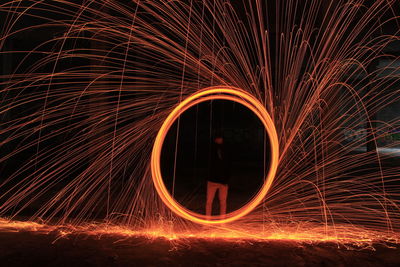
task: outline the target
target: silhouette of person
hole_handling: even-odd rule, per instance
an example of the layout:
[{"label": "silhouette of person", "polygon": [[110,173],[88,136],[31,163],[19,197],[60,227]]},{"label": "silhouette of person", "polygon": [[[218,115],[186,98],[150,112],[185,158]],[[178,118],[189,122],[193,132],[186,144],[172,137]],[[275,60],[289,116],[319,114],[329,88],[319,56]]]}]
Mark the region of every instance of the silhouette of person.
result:
[{"label": "silhouette of person", "polygon": [[229,172],[229,166],[228,155],[225,150],[223,136],[219,134],[215,135],[213,144],[211,149],[211,153],[209,169],[209,173],[207,181],[207,189],[206,212],[207,219],[211,219],[212,205],[216,191],[218,190],[218,194],[220,206],[220,217],[221,219],[225,218],[227,205],[228,186],[228,182],[230,177]]}]

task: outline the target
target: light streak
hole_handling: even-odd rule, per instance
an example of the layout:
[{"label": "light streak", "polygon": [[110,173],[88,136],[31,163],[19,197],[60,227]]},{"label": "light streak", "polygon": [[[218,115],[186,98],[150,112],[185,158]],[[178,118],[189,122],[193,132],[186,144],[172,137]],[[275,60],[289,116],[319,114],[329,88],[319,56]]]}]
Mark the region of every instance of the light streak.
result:
[{"label": "light streak", "polygon": [[187,242],[194,239],[214,240],[239,242],[244,241],[272,241],[277,240],[290,242],[307,243],[311,243],[330,242],[351,247],[370,248],[379,243],[385,244],[399,244],[399,236],[376,232],[367,229],[350,227],[347,225],[338,226],[333,232],[326,233],[324,228],[319,225],[315,225],[304,223],[295,226],[291,225],[275,227],[271,224],[271,229],[267,232],[260,232],[252,225],[245,227],[214,227],[197,231],[169,231],[160,227],[141,229],[134,229],[119,225],[115,225],[96,223],[90,223],[79,225],[50,225],[41,223],[26,221],[12,221],[5,219],[0,219],[0,232],[16,232],[27,231],[45,235],[54,234],[55,242],[60,238],[67,238],[71,235],[90,236],[95,236],[99,238],[106,236],[113,236],[119,239],[124,240],[130,237],[143,237],[151,241],[158,238],[163,238],[172,242]]},{"label": "light streak", "polygon": [[[157,236],[203,236],[207,237],[252,236],[256,239],[272,237],[287,239],[318,240],[387,240],[392,237],[398,242],[400,227],[400,168],[394,156],[400,143],[392,140],[400,126],[400,117],[382,120],[376,115],[400,100],[400,55],[395,51],[399,40],[399,2],[391,0],[364,1],[360,0],[254,1],[190,1],[190,9],[187,1],[66,1],[7,1],[0,2],[0,18],[3,23],[0,41],[3,72],[0,83],[1,104],[0,109],[0,166],[11,173],[0,172],[0,216],[10,218],[18,225],[20,216],[29,216],[28,226],[38,222],[46,226],[89,229],[91,223],[105,221],[100,231],[113,228],[117,232],[153,233]],[[273,143],[275,162],[266,183],[257,198],[229,216],[225,221],[217,220],[205,221],[203,217],[185,210],[168,197],[157,168],[163,136],[182,109],[174,109],[187,100],[204,93],[202,97],[189,102],[193,105],[214,97],[238,102],[250,108],[263,122]],[[223,89],[230,93],[208,95],[206,88]],[[18,47],[21,39],[33,42],[29,48]],[[380,146],[377,151],[365,149],[371,144]],[[60,33],[48,37],[47,28]],[[213,227],[210,231],[202,232],[201,227]],[[208,224],[200,227],[192,221]],[[13,223],[8,220],[2,229]],[[14,169],[14,162],[22,162]]]},{"label": "light streak", "polygon": [[[252,211],[265,197],[273,181],[278,166],[279,154],[279,143],[275,127],[272,120],[262,104],[252,96],[244,91],[233,87],[214,87],[202,90],[188,97],[176,106],[163,123],[158,133],[154,143],[151,161],[152,176],[156,190],[166,205],[177,214],[182,217],[198,223],[211,224],[226,223],[234,221],[242,217]],[[216,99],[233,101],[242,104],[251,110],[260,120],[263,124],[270,140],[271,146],[271,161],[265,181],[258,193],[245,205],[238,209],[226,215],[226,218],[214,220],[209,219],[204,215],[193,212],[187,209],[177,202],[170,194],[163,181],[160,164],[161,153],[164,140],[170,128],[177,118],[188,109],[193,106],[205,101],[216,100]]]}]

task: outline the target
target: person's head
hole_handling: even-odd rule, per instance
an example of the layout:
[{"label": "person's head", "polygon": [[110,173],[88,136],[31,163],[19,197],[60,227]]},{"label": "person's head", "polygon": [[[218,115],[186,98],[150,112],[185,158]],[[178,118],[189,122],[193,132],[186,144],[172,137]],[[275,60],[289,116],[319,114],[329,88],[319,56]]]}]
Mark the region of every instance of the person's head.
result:
[{"label": "person's head", "polygon": [[224,132],[221,127],[217,127],[214,129],[213,136],[213,140],[215,144],[222,145],[224,142]]},{"label": "person's head", "polygon": [[222,145],[224,140],[223,141],[223,137],[221,136],[217,136],[214,138],[214,142],[217,144]]},{"label": "person's head", "polygon": [[217,145],[221,145],[225,142],[224,141],[223,135],[221,130],[217,130],[214,135],[214,143],[219,144]]}]

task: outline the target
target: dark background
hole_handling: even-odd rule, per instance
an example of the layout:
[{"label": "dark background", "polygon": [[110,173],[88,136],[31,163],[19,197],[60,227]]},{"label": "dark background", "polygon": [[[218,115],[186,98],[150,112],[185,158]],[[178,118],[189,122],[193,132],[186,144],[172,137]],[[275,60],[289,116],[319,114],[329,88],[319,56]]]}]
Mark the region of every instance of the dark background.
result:
[{"label": "dark background", "polygon": [[[265,171],[263,158],[264,144],[263,130],[257,119],[244,108],[237,104],[227,103],[223,105],[214,101],[213,105],[204,103],[186,112],[182,117],[179,132],[175,184],[176,196],[179,202],[195,211],[202,212],[205,199],[205,181],[208,165],[209,145],[213,131],[219,127],[224,128],[227,146],[232,150],[233,162],[232,181],[228,199],[228,211],[241,206],[256,192]],[[2,88],[6,88],[9,75],[14,73],[41,72],[48,73],[53,71],[52,64],[43,65],[41,69],[35,69],[37,61],[44,56],[40,52],[57,51],[60,47],[60,42],[45,42],[63,35],[67,28],[49,25],[23,31],[1,40],[0,68]],[[397,101],[381,109],[369,117],[373,120],[372,125],[367,123],[367,117],[361,118],[366,122],[358,124],[357,128],[351,127],[340,129],[340,143],[346,145],[356,153],[362,153],[379,149],[381,153],[390,156],[392,166],[398,166],[398,158],[400,154],[400,126],[398,121],[392,122],[400,117],[400,103]],[[1,162],[0,163],[1,180],[5,180],[30,159],[34,159],[38,151],[37,147],[32,146]],[[162,164],[167,186],[172,191],[171,184],[175,151],[176,126],[173,126],[168,135],[165,144]],[[395,40],[382,50],[383,56],[365,67],[371,73],[390,64],[399,67],[400,41]],[[28,27],[45,23],[52,19],[65,19],[69,17],[60,13],[50,13],[44,10],[32,11],[33,16],[25,16],[14,25],[15,29]],[[2,115],[0,129],[6,128],[13,120],[41,109],[43,102],[39,100],[12,109]],[[33,130],[30,135],[17,138],[10,142],[5,141],[10,137],[9,133],[0,135],[2,155],[8,155],[29,142],[34,142],[38,137],[39,132],[34,130],[35,125],[31,125]],[[1,92],[1,104],[5,104],[17,97],[47,90],[48,86],[36,85],[21,92],[15,91]],[[40,143],[40,150],[44,151],[68,140],[79,133],[81,129],[74,129]],[[73,39],[64,44],[65,49],[79,48],[88,52],[100,45],[88,40],[89,35],[82,38]],[[277,31],[275,15],[269,15],[267,21],[271,30],[271,61],[275,63],[279,50],[276,46]],[[94,62],[84,58],[73,58],[60,61],[55,71],[89,65]],[[391,122],[391,128],[379,133],[380,137],[377,141],[377,149],[368,137],[369,128],[377,128]],[[231,3],[240,18],[245,21],[249,6],[241,1],[232,1]],[[389,94],[399,90],[398,73],[381,73],[381,75],[394,80],[394,85],[381,94]],[[398,30],[398,24],[394,23],[381,26],[381,34],[392,34]],[[12,16],[0,11],[0,19],[3,35],[7,27],[6,20],[12,20]],[[75,175],[85,169],[91,160],[88,159],[70,173],[69,180],[73,180]],[[117,95],[109,94],[101,101],[105,107],[112,105]],[[47,131],[51,132],[75,122],[67,120],[51,129],[43,130],[41,134],[45,135]],[[330,3],[327,1],[321,4],[320,15],[317,19],[316,26],[320,22]],[[279,71],[271,65],[274,85],[280,82]],[[364,77],[356,75],[348,79],[349,84],[356,83]],[[268,3],[269,10],[279,9],[274,0]],[[347,93],[343,89],[336,97],[338,101]],[[122,97],[128,100],[135,98],[128,93]],[[299,11],[307,3],[299,1]],[[297,16],[293,24],[298,23],[301,16]],[[71,14],[78,11],[72,8],[68,8]],[[358,169],[369,169],[365,166],[357,166]],[[52,90],[57,88],[58,84],[52,84]],[[62,3],[57,3],[61,8],[65,8]],[[127,5],[131,5],[130,1],[123,1]],[[79,83],[86,78],[74,81]],[[366,0],[365,5],[372,4]],[[21,173],[22,178],[27,173]],[[27,54],[35,49],[36,52]],[[365,86],[359,83],[359,87]],[[87,81],[92,79],[88,76]],[[33,211],[37,208],[33,206]]]}]

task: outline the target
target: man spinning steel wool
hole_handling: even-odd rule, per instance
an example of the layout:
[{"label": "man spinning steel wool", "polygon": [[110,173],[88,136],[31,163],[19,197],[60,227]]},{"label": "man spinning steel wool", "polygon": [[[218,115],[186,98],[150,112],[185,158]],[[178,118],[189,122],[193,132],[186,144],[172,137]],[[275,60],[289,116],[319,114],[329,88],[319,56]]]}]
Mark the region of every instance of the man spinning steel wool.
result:
[{"label": "man spinning steel wool", "polygon": [[228,155],[225,150],[224,141],[222,134],[216,134],[213,141],[214,141],[211,150],[209,170],[209,173],[207,181],[207,190],[206,211],[206,215],[209,220],[211,217],[212,209],[212,205],[216,191],[218,190],[218,195],[220,206],[220,215],[221,219],[225,218],[227,205],[228,185],[229,180],[230,176],[229,169],[229,162]]}]

